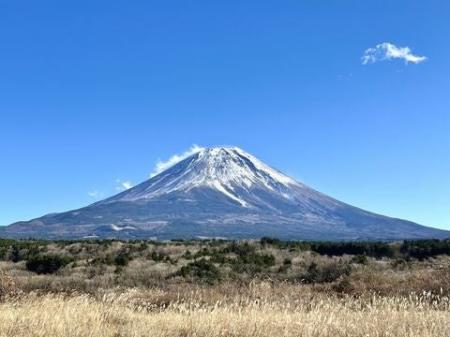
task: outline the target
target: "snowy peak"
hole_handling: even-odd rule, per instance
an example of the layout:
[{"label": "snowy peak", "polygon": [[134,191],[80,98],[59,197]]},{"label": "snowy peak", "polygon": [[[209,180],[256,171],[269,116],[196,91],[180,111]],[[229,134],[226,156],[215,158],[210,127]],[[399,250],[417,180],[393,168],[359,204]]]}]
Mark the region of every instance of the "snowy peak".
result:
[{"label": "snowy peak", "polygon": [[215,147],[205,149],[199,152],[197,164],[200,169],[200,178],[206,182],[219,182],[226,185],[233,184],[240,184],[250,188],[254,184],[262,183],[271,189],[275,185],[283,185],[287,186],[291,184],[297,184],[294,180],[272,168],[268,166],[250,154],[237,147]]},{"label": "snowy peak", "polygon": [[152,199],[156,197],[174,192],[188,192],[197,188],[209,188],[221,193],[244,207],[251,207],[251,202],[245,198],[245,194],[255,189],[263,190],[278,194],[284,198],[289,198],[287,190],[293,186],[303,186],[291,178],[272,168],[250,154],[237,147],[214,147],[201,149],[189,157],[181,161],[147,181],[106,201],[132,201],[140,199]]}]

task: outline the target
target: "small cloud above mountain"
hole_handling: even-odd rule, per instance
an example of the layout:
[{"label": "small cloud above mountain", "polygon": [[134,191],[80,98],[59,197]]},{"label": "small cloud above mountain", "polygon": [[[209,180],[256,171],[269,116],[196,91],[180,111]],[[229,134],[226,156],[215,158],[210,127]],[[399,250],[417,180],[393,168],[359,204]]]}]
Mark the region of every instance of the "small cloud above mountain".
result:
[{"label": "small cloud above mountain", "polygon": [[100,191],[96,190],[92,190],[94,191],[90,191],[89,190],[88,195],[93,198],[97,198],[101,196],[101,195]]},{"label": "small cloud above mountain", "polygon": [[189,149],[184,152],[180,154],[175,154],[165,161],[160,160],[156,163],[155,167],[151,173],[150,172],[150,177],[153,177],[179,162],[192,155],[203,150],[205,148],[194,144]]},{"label": "small cloud above mountain", "polygon": [[127,180],[123,181],[120,179],[116,179],[117,187],[116,185],[116,190],[118,191],[122,191],[127,190],[133,187],[133,185],[131,181]]},{"label": "small cloud above mountain", "polygon": [[400,59],[404,60],[405,64],[411,63],[418,64],[423,62],[427,60],[427,56],[421,56],[413,54],[411,49],[408,47],[400,47],[388,42],[384,42],[379,44],[374,47],[366,49],[361,59],[363,65],[371,64],[383,61],[388,61],[396,59]]}]

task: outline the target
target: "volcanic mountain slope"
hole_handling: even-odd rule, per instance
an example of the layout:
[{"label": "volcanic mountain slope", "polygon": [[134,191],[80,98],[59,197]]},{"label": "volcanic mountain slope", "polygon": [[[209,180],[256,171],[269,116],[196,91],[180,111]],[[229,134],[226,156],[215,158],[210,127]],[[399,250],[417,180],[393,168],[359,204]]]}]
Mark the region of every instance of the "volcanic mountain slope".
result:
[{"label": "volcanic mountain slope", "polygon": [[152,238],[156,239],[218,237],[231,239],[270,236],[282,239],[323,240],[388,240],[450,237],[450,232],[426,227],[407,221],[374,214],[346,204],[314,190],[268,166],[253,156],[236,147],[215,147],[201,150],[150,179],[117,195],[77,210],[44,216],[30,221],[12,224],[0,231],[0,236],[19,237],[60,238],[112,237],[127,238]]}]

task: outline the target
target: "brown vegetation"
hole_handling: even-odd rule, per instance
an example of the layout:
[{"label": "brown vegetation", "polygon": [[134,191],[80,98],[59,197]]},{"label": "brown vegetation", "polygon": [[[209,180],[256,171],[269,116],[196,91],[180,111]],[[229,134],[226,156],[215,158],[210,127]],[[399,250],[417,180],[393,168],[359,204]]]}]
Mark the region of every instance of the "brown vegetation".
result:
[{"label": "brown vegetation", "polygon": [[207,337],[220,336],[312,336],[319,337],[364,336],[431,337],[448,336],[448,324],[450,317],[449,299],[445,297],[432,297],[428,295],[405,297],[382,297],[374,296],[368,299],[319,295],[299,286],[259,283],[248,286],[242,293],[231,287],[211,286],[207,288],[185,290],[181,287],[167,291],[159,289],[140,290],[130,289],[123,293],[107,292],[97,298],[81,294],[36,296],[29,294],[19,299],[0,304],[0,337],[14,337],[100,336],[203,336]]},{"label": "brown vegetation", "polygon": [[[4,242],[0,247],[0,305],[0,337],[105,336],[285,336],[449,336],[448,325],[450,318],[450,259],[447,254],[436,254],[423,258],[423,250],[420,257],[409,256],[399,243],[370,248],[374,254],[346,254],[341,252],[352,247],[286,245],[278,242],[264,240],[260,242],[127,242],[111,241],[89,242]],[[341,251],[333,255],[330,251]]]}]

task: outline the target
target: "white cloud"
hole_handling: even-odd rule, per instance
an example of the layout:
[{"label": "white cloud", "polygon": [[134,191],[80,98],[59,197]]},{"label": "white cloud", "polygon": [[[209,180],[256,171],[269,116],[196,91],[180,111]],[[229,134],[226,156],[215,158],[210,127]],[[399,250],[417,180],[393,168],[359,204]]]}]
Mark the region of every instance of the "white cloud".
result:
[{"label": "white cloud", "polygon": [[170,167],[190,156],[204,149],[205,148],[194,144],[188,150],[183,153],[174,155],[167,160],[165,161],[158,160],[158,161],[155,166],[155,167],[149,177],[153,177]]},{"label": "white cloud", "polygon": [[132,188],[133,186],[132,182],[128,180],[123,181],[120,179],[116,179],[117,187],[116,185],[116,190],[119,191],[123,191]]},{"label": "white cloud", "polygon": [[93,198],[99,198],[103,196],[103,193],[98,190],[93,190],[88,192],[88,195]]},{"label": "white cloud", "polygon": [[130,181],[125,181],[123,182],[122,183],[122,187],[125,189],[129,189],[134,186],[133,185]]},{"label": "white cloud", "polygon": [[364,65],[395,59],[403,59],[406,64],[410,63],[418,64],[428,59],[424,56],[414,55],[409,47],[399,47],[391,43],[387,42],[382,43],[377,45],[373,48],[366,49],[361,59]]}]

